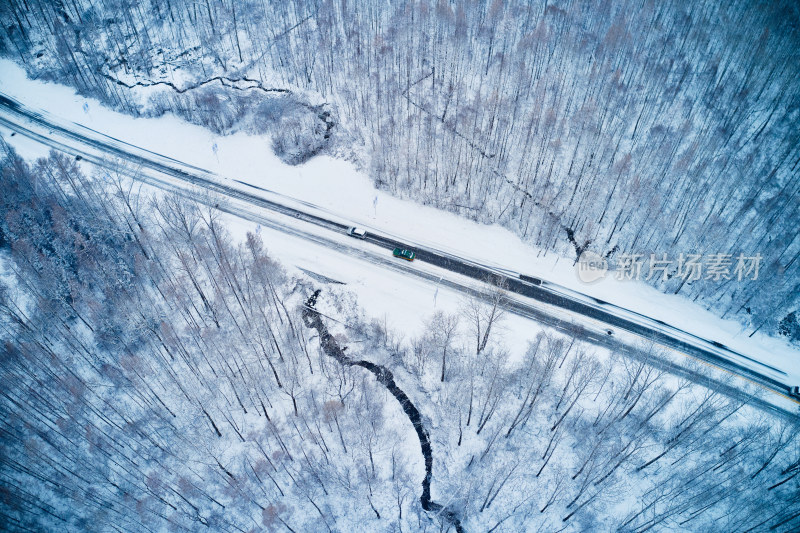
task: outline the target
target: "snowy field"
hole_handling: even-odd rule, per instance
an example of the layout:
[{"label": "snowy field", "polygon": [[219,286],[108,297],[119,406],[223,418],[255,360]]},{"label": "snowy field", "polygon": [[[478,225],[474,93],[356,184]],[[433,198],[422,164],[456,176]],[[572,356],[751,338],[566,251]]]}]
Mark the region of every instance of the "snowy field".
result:
[{"label": "snowy field", "polygon": [[[485,264],[535,276],[650,317],[706,339],[716,341],[788,373],[790,381],[800,383],[800,352],[784,341],[757,333],[751,337],[739,323],[719,318],[682,297],[663,294],[641,282],[619,282],[611,276],[590,286],[577,279],[572,259],[542,253],[501,227],[480,225],[454,215],[389,196],[374,189],[369,178],[348,162],[321,155],[296,168],[285,164],[272,154],[268,137],[239,134],[222,137],[171,116],[154,119],[137,119],[103,108],[98,102],[76,95],[72,88],[28,79],[22,69],[6,59],[0,62],[0,91],[27,106],[131,144],[213,172],[253,194],[256,190],[233,181],[237,180],[271,191],[262,193],[267,197],[291,197],[307,211],[311,205],[338,218],[412,244],[424,245]],[[346,283],[368,315],[385,318],[410,338],[418,334],[424,326],[424,319],[437,309],[455,311],[463,297],[453,291],[374,266],[288,236],[276,230],[261,228],[262,236],[272,252],[286,265],[299,267]],[[505,323],[504,342],[518,355],[539,329],[528,320],[511,316]],[[43,146],[0,129],[0,133],[25,157],[41,156],[47,151]],[[239,237],[253,229],[253,224],[231,216],[229,227]],[[410,264],[406,267],[438,271],[430,265]],[[363,246],[343,236],[341,242],[346,246]]]}]

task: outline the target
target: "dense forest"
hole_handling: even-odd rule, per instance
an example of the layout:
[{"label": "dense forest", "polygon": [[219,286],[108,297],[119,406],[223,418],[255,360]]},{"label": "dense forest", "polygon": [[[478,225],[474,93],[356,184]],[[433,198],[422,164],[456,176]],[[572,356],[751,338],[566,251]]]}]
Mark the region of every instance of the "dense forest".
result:
[{"label": "dense forest", "polygon": [[33,75],[65,83],[128,113],[155,115],[170,111],[223,133],[238,129],[272,132],[274,149],[294,164],[322,151],[356,159],[380,188],[487,223],[500,223],[539,248],[573,258],[583,250],[592,250],[616,262],[624,254],[763,255],[759,280],[715,279],[686,282],[673,271],[648,281],[666,292],[686,295],[725,317],[733,316],[754,330],[790,335],[800,330],[795,312],[800,304],[800,200],[800,84],[796,81],[800,54],[800,10],[795,2],[662,2],[640,0],[510,2],[446,1],[392,2],[208,0],[186,4],[170,1],[9,0],[0,6],[4,31],[0,53],[21,63]]},{"label": "dense forest", "polygon": [[[458,314],[433,314],[418,338],[405,339],[386,324],[366,319],[347,290],[325,285],[318,305],[329,332],[303,321],[303,303],[320,289],[315,281],[285,272],[255,232],[238,239],[227,233],[219,212],[172,195],[142,193],[133,183],[102,170],[89,177],[72,158],[54,152],[47,158],[27,163],[3,143],[0,164],[0,382],[0,529],[7,531],[445,531],[459,519],[466,531],[601,530],[786,531],[800,527],[800,444],[797,420],[754,411],[745,400],[671,376],[653,364],[667,357],[652,346],[640,345],[637,356],[595,353],[591,345],[545,330],[534,335],[522,360],[511,361],[502,339],[504,289],[498,286],[484,299],[465,298]],[[413,403],[432,458],[431,477],[424,476],[419,441],[398,397]],[[425,478],[442,508],[436,513],[420,502]],[[338,361],[324,352],[335,343]]]}]

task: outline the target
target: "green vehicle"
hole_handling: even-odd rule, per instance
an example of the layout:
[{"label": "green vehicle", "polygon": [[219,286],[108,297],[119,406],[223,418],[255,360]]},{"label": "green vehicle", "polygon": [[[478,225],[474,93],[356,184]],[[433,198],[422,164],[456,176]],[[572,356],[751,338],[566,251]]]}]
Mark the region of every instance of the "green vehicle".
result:
[{"label": "green vehicle", "polygon": [[409,250],[400,248],[395,248],[393,252],[394,257],[402,258],[408,261],[413,261],[415,257],[415,253]]}]

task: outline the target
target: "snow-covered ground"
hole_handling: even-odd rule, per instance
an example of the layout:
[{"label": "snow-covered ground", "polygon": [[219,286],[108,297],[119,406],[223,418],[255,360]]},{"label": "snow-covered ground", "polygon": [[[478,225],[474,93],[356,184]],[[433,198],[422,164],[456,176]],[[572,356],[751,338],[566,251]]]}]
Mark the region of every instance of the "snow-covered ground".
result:
[{"label": "snow-covered ground", "polygon": [[[342,219],[410,243],[428,246],[479,262],[535,276],[659,320],[690,333],[713,340],[786,372],[790,381],[800,383],[800,352],[782,340],[757,333],[751,337],[736,321],[723,320],[682,297],[664,294],[641,282],[618,282],[610,276],[590,286],[577,279],[572,259],[542,253],[499,226],[484,226],[451,214],[393,197],[374,188],[369,178],[348,162],[325,156],[316,157],[302,166],[287,166],[271,153],[269,138],[238,133],[224,138],[172,116],[155,119],[137,119],[106,109],[96,101],[76,95],[72,88],[28,79],[22,69],[9,60],[0,60],[0,90],[27,106],[92,129],[125,142],[210,171],[227,178],[244,182],[314,205]],[[333,254],[320,245],[311,245],[262,227],[264,239],[273,253],[285,264],[304,268],[347,283],[359,298],[359,302],[370,316],[383,317],[411,337],[422,330],[424,319],[435,309],[455,310],[462,298],[458,293],[398,273],[376,272],[366,263],[357,264],[341,254]],[[529,321],[520,318],[507,321],[505,341],[513,351],[522,350],[537,328]],[[14,136],[0,128],[0,132],[25,157],[40,156],[46,151],[40,144]],[[253,229],[252,224],[230,217],[233,233]],[[240,185],[252,194],[256,190]],[[412,264],[408,268],[425,268]]]}]

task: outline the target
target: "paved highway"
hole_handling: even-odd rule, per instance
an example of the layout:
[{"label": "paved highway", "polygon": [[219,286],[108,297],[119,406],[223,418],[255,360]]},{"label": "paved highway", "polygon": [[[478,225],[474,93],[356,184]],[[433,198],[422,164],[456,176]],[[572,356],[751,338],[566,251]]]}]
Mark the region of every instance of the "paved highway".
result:
[{"label": "paved highway", "polygon": [[[0,92],[0,125],[56,149],[156,186],[217,207],[221,210],[329,247],[343,248],[340,240],[334,241],[317,232],[303,230],[265,215],[265,209],[341,234],[347,230],[346,220],[339,216],[325,216],[325,209],[235,180],[237,186],[225,184],[226,180],[204,169],[129,144],[76,123],[69,123],[29,108]],[[634,358],[644,357],[640,352],[613,335],[598,334],[597,330],[560,318],[548,310],[549,305],[599,322],[614,330],[624,330],[729,372],[788,398],[790,385],[785,372],[730,349],[716,342],[704,339],[661,322],[535,277],[489,266],[428,247],[420,246],[370,231],[364,240],[377,248],[389,250],[399,247],[415,250],[418,260],[479,281],[500,280],[510,293],[504,306],[511,312],[572,333],[589,342],[615,350]],[[389,253],[367,251],[357,246],[346,246],[346,252],[380,266],[441,283],[453,289],[482,296],[479,290],[458,281],[443,280],[423,270],[408,268],[404,262],[393,259]],[[728,383],[697,374],[685,366],[661,359],[648,358],[648,363],[677,375],[701,382],[731,396],[742,397],[740,389]],[[750,402],[759,407],[785,416],[790,413],[761,398],[749,398]],[[215,192],[219,199],[197,191]],[[264,194],[279,199],[270,201]],[[530,299],[547,305],[538,306]],[[797,415],[797,408],[790,414]]]}]

